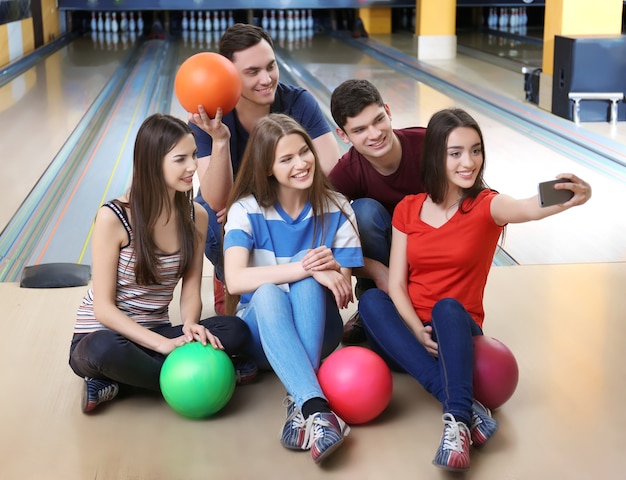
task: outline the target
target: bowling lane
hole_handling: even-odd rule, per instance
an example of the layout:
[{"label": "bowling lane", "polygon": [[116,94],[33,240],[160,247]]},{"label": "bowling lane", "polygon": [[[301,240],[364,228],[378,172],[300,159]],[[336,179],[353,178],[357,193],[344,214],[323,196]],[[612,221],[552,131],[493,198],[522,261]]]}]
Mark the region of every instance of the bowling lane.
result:
[{"label": "bowling lane", "polygon": [[[311,44],[300,44],[300,48],[293,48],[287,52],[295,61],[304,63],[308,71],[330,91],[347,78],[367,78],[377,85],[391,109],[394,126],[426,125],[431,115],[439,109],[455,106],[468,110],[480,123],[485,137],[487,162],[486,179],[491,187],[519,198],[535,195],[538,182],[551,179],[560,172],[573,172],[591,183],[595,194],[588,204],[542,221],[508,226],[503,248],[521,264],[609,262],[626,260],[626,219],[623,215],[607,218],[606,214],[621,204],[621,197],[626,181],[626,169],[615,164],[601,165],[572,160],[573,155],[559,143],[548,144],[538,141],[536,133],[532,128],[521,129],[516,125],[504,124],[500,112],[477,105],[466,96],[456,96],[437,85],[428,85],[407,76],[336,38],[316,35]],[[479,73],[482,88],[499,89],[498,76],[502,70],[486,64]],[[458,57],[452,64],[462,70],[463,59]]]},{"label": "bowling lane", "polygon": [[0,231],[4,230],[12,217],[51,163],[127,53],[122,47],[107,46],[105,41],[99,43],[98,38],[83,37],[72,42],[0,88],[0,140],[4,158],[0,180],[3,202],[0,212]]}]

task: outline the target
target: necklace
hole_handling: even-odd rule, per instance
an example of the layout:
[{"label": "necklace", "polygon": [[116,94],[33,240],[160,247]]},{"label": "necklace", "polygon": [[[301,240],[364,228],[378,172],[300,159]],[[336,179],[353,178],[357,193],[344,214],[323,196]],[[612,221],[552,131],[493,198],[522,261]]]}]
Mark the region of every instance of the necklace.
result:
[{"label": "necklace", "polygon": [[[458,207],[459,203],[461,200],[461,198],[459,198],[453,203],[447,207],[445,209],[445,216],[447,221],[450,218],[451,214],[451,212],[450,212],[454,207]],[[456,212],[456,210],[452,213],[452,214]]]}]

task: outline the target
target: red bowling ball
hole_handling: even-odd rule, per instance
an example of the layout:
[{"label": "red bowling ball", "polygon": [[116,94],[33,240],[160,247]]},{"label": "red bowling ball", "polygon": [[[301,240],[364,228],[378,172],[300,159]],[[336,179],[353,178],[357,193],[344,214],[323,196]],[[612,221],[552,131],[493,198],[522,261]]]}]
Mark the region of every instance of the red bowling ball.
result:
[{"label": "red bowling ball", "polygon": [[389,403],[392,395],[393,383],[391,371],[382,358],[371,350],[361,347],[352,346],[342,348],[332,353],[322,364],[319,370],[318,377],[320,385],[333,411],[349,424],[361,424],[372,420],[382,413]]},{"label": "red bowling ball", "polygon": [[485,336],[473,336],[474,346],[473,385],[474,398],[490,409],[496,409],[506,402],[513,394],[517,386],[519,374],[517,362],[511,350],[500,341],[494,338]]}]

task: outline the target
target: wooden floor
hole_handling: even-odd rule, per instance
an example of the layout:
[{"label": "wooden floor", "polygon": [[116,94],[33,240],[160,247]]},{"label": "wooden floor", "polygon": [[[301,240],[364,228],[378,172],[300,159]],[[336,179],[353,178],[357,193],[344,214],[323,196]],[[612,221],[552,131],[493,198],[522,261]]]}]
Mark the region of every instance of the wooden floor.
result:
[{"label": "wooden floor", "polygon": [[[132,397],[109,403],[90,417],[80,413],[81,380],[66,365],[75,309],[86,288],[37,290],[21,289],[16,283],[0,283],[0,300],[3,306],[3,344],[0,350],[0,478],[13,480],[154,479],[173,480],[214,479],[426,479],[455,478],[430,465],[441,434],[440,406],[408,375],[394,374],[394,394],[389,408],[371,424],[354,427],[342,448],[321,467],[314,465],[308,453],[288,451],[279,444],[278,434],[284,419],[283,388],[274,375],[266,372],[256,384],[237,388],[229,405],[213,418],[195,422],[177,416],[159,396]],[[621,478],[624,431],[626,427],[626,354],[622,344],[626,333],[626,263],[494,267],[486,291],[486,334],[500,339],[512,349],[520,367],[520,381],[514,396],[494,413],[501,428],[485,449],[472,451],[472,466],[465,479],[614,479]],[[204,299],[212,298],[211,277],[204,278]]]}]

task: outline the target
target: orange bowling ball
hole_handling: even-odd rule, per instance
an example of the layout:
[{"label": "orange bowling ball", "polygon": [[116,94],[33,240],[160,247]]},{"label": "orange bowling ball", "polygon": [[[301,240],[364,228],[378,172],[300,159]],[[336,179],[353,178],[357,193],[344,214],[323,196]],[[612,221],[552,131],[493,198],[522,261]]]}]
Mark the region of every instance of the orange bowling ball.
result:
[{"label": "orange bowling ball", "polygon": [[231,61],[219,54],[211,52],[203,52],[194,55],[185,60],[180,67],[175,78],[174,87],[176,95],[180,103],[187,112],[198,113],[198,105],[202,105],[210,117],[214,118],[218,108],[221,108],[224,115],[234,109],[241,95],[242,83],[238,72]]}]

